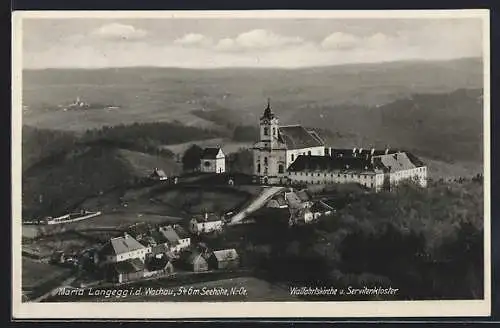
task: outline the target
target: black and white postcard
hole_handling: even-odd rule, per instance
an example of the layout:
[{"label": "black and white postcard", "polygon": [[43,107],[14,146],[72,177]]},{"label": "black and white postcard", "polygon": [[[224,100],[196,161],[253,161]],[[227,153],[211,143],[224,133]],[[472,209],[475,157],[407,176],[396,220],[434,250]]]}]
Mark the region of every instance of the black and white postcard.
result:
[{"label": "black and white postcard", "polygon": [[490,314],[490,204],[489,11],[482,10],[380,11],[254,11],[126,12],[74,11],[13,13],[13,47],[12,166],[13,314],[15,318],[109,318],[364,317],[420,317],[485,316]]}]

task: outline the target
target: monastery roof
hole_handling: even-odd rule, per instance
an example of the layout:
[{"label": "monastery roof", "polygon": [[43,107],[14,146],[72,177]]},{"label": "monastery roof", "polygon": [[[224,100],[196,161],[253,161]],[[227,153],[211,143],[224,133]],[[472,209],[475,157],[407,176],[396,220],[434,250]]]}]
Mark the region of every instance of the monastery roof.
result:
[{"label": "monastery roof", "polygon": [[279,127],[279,141],[285,144],[288,149],[300,149],[313,147],[324,146],[324,144],[316,132],[311,133],[303,127],[299,125],[293,125],[289,126],[283,126]]},{"label": "monastery roof", "polygon": [[386,170],[397,171],[412,169],[424,165],[415,155],[409,155],[405,152],[396,152],[382,155],[370,156],[366,154],[354,156],[352,156],[352,149],[349,156],[323,156],[301,155],[292,163],[288,169],[289,172],[312,171],[332,171],[355,172],[373,172]]},{"label": "monastery roof", "polygon": [[393,154],[399,152],[399,150],[393,149],[387,149],[385,150],[375,149],[353,148],[351,149],[331,149],[331,154],[329,155],[333,157],[344,158],[350,157],[361,158],[365,158],[373,156],[378,156],[386,154]]},{"label": "monastery roof", "polygon": [[374,163],[376,164],[381,163],[384,167],[389,169],[392,171],[398,171],[412,169],[417,167],[409,158],[405,153],[401,152],[399,153],[391,154],[378,156],[374,157]]},{"label": "monastery roof", "polygon": [[348,157],[338,158],[327,156],[299,155],[287,170],[292,172],[305,171],[374,171],[375,167],[369,159]]},{"label": "monastery roof", "polygon": [[209,147],[204,149],[201,158],[204,159],[216,159],[218,154],[221,149],[220,147]]}]

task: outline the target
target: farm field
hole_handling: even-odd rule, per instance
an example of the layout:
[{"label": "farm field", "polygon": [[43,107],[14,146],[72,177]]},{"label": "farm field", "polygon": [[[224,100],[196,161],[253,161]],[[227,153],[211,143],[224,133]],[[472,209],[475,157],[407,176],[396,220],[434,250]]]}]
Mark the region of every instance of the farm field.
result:
[{"label": "farm field", "polygon": [[26,241],[23,245],[23,250],[28,250],[33,253],[37,253],[44,257],[50,256],[54,251],[63,251],[68,253],[77,252],[90,247],[95,246],[99,239],[95,236],[90,237],[84,236],[72,231],[58,233],[57,235],[45,236],[30,241]]},{"label": "farm field", "polygon": [[67,274],[71,271],[69,269],[35,261],[24,257],[22,259],[22,286],[23,290],[30,290],[48,282],[55,280]]},{"label": "farm field", "polygon": [[169,190],[161,194],[156,195],[155,198],[164,204],[171,205],[175,205],[187,212],[191,213],[214,212],[224,212],[235,209],[245,203],[250,196],[245,192],[239,192],[235,189],[219,189],[207,190],[196,188],[182,188]]}]

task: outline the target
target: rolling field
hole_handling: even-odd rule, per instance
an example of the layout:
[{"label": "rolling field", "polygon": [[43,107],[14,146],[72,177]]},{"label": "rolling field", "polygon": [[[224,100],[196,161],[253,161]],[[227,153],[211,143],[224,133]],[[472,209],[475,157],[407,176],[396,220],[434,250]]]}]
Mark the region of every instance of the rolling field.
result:
[{"label": "rolling field", "polygon": [[184,210],[190,213],[217,212],[225,212],[231,210],[240,206],[248,200],[249,196],[246,192],[239,192],[235,189],[233,190],[227,189],[229,190],[207,190],[195,188],[183,188],[181,189],[174,189],[155,196],[156,199],[163,203],[171,206],[175,205]]}]

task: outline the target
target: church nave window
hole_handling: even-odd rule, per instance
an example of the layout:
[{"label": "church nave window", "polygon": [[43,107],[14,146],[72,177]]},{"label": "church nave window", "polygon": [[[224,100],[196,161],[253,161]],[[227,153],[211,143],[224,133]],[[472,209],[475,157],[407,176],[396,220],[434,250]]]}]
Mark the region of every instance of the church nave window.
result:
[{"label": "church nave window", "polygon": [[282,164],[280,164],[278,168],[278,172],[282,174],[283,172],[284,174],[284,168]]},{"label": "church nave window", "polygon": [[293,163],[294,159],[294,154],[291,154],[291,160]]},{"label": "church nave window", "polygon": [[261,166],[259,163],[257,166],[257,172],[260,173],[261,171]]}]

